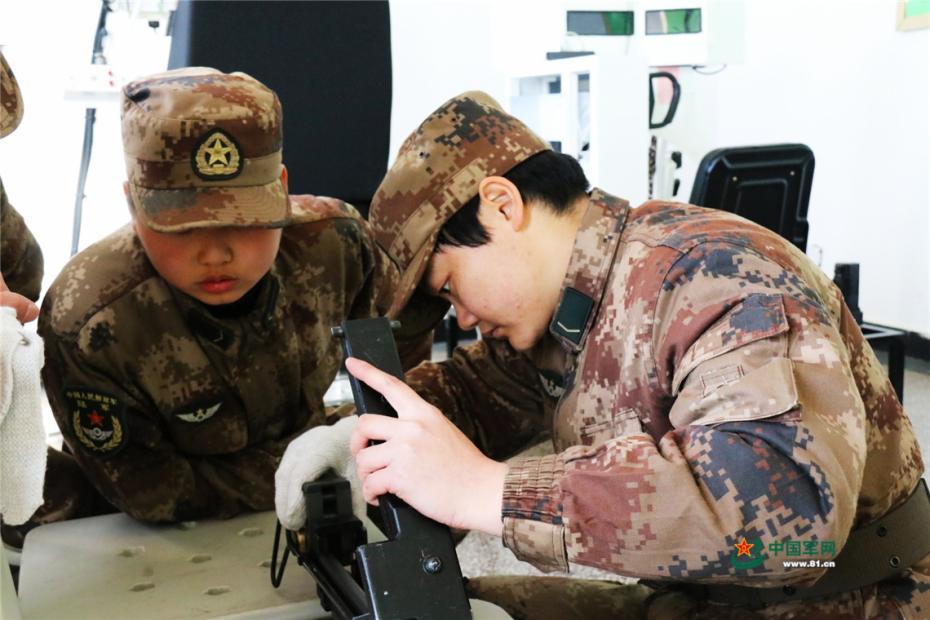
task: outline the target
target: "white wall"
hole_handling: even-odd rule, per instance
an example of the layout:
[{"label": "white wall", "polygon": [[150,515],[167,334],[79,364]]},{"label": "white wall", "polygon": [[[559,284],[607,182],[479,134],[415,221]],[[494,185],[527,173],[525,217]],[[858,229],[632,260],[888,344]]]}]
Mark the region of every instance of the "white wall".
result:
[{"label": "white wall", "polygon": [[467,90],[484,90],[504,104],[508,93],[508,81],[515,68],[542,59],[546,50],[557,49],[560,39],[559,25],[563,23],[557,12],[562,0],[391,0],[391,23],[393,74],[393,101],[390,149],[392,161],[401,143],[426,116],[447,99]]},{"label": "white wall", "polygon": [[[4,2],[0,16],[0,43],[19,83],[26,108],[20,128],[0,142],[0,173],[11,204],[22,214],[42,249],[45,262],[43,293],[70,257],[72,222],[84,133],[85,104],[65,100],[64,93],[72,78],[90,64],[97,21],[101,4],[98,0],[54,0],[50,2]],[[130,220],[122,190],[125,172],[121,146],[118,103],[116,97],[98,104],[91,163],[85,191],[80,248],[88,245]],[[125,11],[109,14],[105,53],[116,74],[125,80],[166,68],[169,38],[157,35],[142,22],[131,20]]]},{"label": "white wall", "polygon": [[[681,70],[683,93],[678,118],[662,134],[684,150],[683,195],[688,197],[694,167],[704,153],[719,146],[796,141],[810,145],[817,159],[810,210],[812,256],[822,247],[821,265],[831,274],[835,262],[861,262],[861,304],[868,320],[930,334],[930,141],[927,59],[930,55],[930,30],[896,32],[894,0],[755,0],[746,3],[744,62],[711,77]],[[83,106],[65,102],[62,95],[69,73],[89,61],[99,3],[95,0],[6,3],[0,21],[0,40],[25,92],[26,115],[19,131],[0,142],[0,172],[13,205],[23,212],[44,249],[47,287],[69,256],[72,214],[83,132]],[[395,0],[391,1],[394,77],[391,158],[407,134],[442,101],[464,90],[479,88],[505,100],[508,74],[559,46],[565,5],[585,7],[583,0],[469,0]],[[99,109],[82,236],[82,247],[128,220],[120,186],[125,176],[120,145],[117,105],[109,103]],[[110,15],[107,55],[119,74],[127,78],[164,68],[167,61],[167,41],[118,13]]]}]

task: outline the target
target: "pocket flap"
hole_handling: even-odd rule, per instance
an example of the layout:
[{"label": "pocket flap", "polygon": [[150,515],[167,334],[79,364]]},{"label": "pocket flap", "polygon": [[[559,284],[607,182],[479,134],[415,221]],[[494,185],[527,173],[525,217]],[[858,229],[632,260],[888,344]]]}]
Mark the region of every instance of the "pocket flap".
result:
[{"label": "pocket flap", "polygon": [[762,366],[749,371],[732,382],[721,385],[710,391],[699,390],[700,384],[694,384],[694,397],[691,397],[692,388],[686,388],[671,408],[668,418],[677,429],[692,424],[711,425],[725,422],[763,419],[783,414],[797,407],[799,402],[796,384],[794,379],[792,362],[789,358],[779,357]]},{"label": "pocket flap", "polygon": [[672,382],[673,395],[677,395],[683,383],[694,368],[706,361],[755,341],[787,332],[789,328],[781,294],[750,294],[731,309],[699,337],[685,353],[674,374]]}]

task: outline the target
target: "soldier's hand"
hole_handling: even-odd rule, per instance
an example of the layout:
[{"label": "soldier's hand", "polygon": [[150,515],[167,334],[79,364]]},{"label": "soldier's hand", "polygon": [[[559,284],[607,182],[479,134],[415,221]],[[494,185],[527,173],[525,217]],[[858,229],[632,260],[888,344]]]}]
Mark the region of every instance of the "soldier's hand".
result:
[{"label": "soldier's hand", "polygon": [[[348,371],[384,396],[397,412],[398,418],[368,414],[361,416],[351,437],[350,446],[355,457],[365,499],[373,503],[378,496],[388,493],[398,496],[424,515],[452,527],[463,529],[476,529],[497,535],[502,531],[501,512],[503,485],[508,466],[485,457],[472,442],[437,409],[422,399],[403,382],[358,359],[350,358],[345,362]],[[372,439],[385,442],[372,446],[368,445]]]},{"label": "soldier's hand", "polygon": [[361,491],[361,484],[355,474],[354,462],[349,451],[349,437],[358,419],[354,414],[330,426],[319,426],[309,430],[291,442],[286,449],[275,475],[275,507],[279,521],[288,529],[297,530],[305,526],[306,516],[305,503],[302,488],[303,484],[317,479],[330,468],[349,481],[352,487],[353,510],[357,516],[365,514],[365,505]]},{"label": "soldier's hand", "polygon": [[22,323],[26,323],[36,319],[39,314],[39,309],[37,305],[27,298],[19,294],[9,290],[1,274],[0,277],[0,306],[11,307],[15,310],[17,319]]}]

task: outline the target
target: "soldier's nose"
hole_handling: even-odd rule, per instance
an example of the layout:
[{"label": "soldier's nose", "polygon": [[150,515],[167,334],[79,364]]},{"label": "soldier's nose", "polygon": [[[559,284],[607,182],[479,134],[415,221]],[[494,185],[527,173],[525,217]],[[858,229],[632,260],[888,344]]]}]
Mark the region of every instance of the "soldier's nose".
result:
[{"label": "soldier's nose", "polygon": [[477,316],[476,316],[470,312],[460,304],[453,304],[455,308],[456,316],[459,327],[463,330],[469,330],[475,327],[479,321]]},{"label": "soldier's nose", "polygon": [[224,264],[232,261],[232,252],[230,247],[224,244],[213,243],[203,245],[198,254],[198,259],[202,264],[211,266]]}]

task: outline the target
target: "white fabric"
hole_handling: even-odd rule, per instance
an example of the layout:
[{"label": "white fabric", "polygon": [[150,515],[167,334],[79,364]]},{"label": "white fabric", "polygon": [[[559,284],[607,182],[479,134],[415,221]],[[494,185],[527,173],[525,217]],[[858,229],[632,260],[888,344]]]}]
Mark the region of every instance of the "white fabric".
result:
[{"label": "white fabric", "polygon": [[358,516],[365,515],[366,507],[356,473],[354,460],[349,450],[349,439],[357,421],[357,415],[351,415],[330,426],[321,426],[313,428],[291,442],[286,449],[275,475],[275,506],[279,521],[289,530],[299,530],[305,525],[306,515],[302,484],[316,479],[330,468],[349,481],[352,489],[353,512]]},{"label": "white fabric", "polygon": [[43,502],[43,487],[47,456],[45,434],[42,420],[40,371],[44,362],[43,343],[39,336],[23,327],[17,320],[13,308],[0,307],[0,511],[6,524],[17,525],[26,522]]}]

